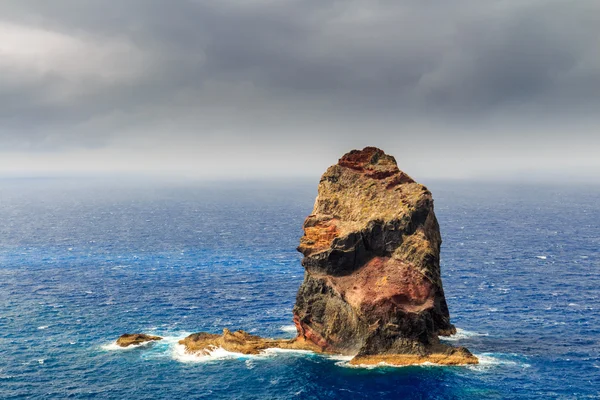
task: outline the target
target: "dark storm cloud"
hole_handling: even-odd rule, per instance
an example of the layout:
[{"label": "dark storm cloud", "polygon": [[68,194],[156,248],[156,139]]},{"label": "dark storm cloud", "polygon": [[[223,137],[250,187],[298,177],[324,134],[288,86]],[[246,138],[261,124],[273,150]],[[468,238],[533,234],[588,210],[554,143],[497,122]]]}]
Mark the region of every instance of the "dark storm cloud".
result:
[{"label": "dark storm cloud", "polygon": [[428,120],[460,126],[476,121],[539,118],[543,119],[596,118],[590,113],[599,107],[600,73],[600,4],[596,0],[554,1],[521,0],[517,1],[335,1],[331,0],[185,1],[132,0],[109,2],[102,0],[17,0],[0,2],[0,33],[5,35],[0,64],[0,137],[4,150],[17,149],[57,150],[66,146],[100,147],[131,140],[168,134],[171,138],[215,135],[252,136],[258,141],[303,132],[309,138],[323,129],[351,134],[355,122],[401,127],[406,121]]}]

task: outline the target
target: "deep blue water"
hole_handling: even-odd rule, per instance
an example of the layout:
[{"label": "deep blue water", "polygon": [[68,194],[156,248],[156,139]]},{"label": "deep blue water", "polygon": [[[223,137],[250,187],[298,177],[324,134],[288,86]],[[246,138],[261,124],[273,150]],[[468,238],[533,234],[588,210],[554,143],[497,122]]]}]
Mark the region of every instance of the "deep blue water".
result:
[{"label": "deep blue water", "polygon": [[[349,368],[344,361],[310,354],[287,353],[258,357],[188,360],[177,354],[176,339],[196,331],[220,332],[221,328],[244,329],[265,336],[290,336],[291,311],[303,274],[297,247],[304,217],[312,210],[317,182],[228,183],[224,184],[86,181],[80,180],[0,180],[0,398],[78,398],[144,399],[233,398],[306,399],[370,398],[411,399],[600,398],[600,187],[515,185],[466,182],[430,182],[443,237],[442,272],[452,320],[462,330],[453,343],[464,345],[480,356],[483,364],[472,367]],[[139,331],[164,335],[167,340],[145,348],[114,350],[109,344],[122,333]]]}]

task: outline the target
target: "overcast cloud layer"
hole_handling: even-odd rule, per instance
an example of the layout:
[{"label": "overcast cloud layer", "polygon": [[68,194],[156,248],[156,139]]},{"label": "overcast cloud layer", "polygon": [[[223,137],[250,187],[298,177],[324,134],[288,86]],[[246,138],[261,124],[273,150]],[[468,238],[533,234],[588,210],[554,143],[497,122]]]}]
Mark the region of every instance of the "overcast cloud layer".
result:
[{"label": "overcast cloud layer", "polygon": [[321,0],[172,0],[7,0],[0,2],[0,173],[14,174],[101,171],[145,171],[218,176],[315,175],[349,149],[373,144],[396,156],[401,168],[416,177],[457,177],[490,176],[510,179],[527,173],[534,177],[561,174],[594,178],[600,174],[600,3],[596,0],[483,0],[345,1]]}]

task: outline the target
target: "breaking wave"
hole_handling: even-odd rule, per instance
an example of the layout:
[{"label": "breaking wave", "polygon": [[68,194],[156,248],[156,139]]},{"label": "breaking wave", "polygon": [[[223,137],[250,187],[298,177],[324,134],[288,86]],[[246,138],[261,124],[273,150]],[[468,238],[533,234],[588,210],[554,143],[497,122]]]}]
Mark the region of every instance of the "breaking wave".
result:
[{"label": "breaking wave", "polygon": [[186,351],[184,345],[179,344],[179,341],[189,335],[189,333],[182,333],[175,335],[159,335],[164,338],[159,341],[152,341],[126,347],[122,347],[116,344],[116,341],[99,346],[102,351],[129,351],[142,348],[144,349],[144,353],[143,357],[147,359],[170,358],[180,362],[189,363],[199,363],[217,361],[231,359],[263,359],[285,354],[288,355],[297,355],[301,356],[314,355],[315,353],[305,350],[269,348],[256,355],[252,355],[228,351],[220,347],[215,347],[206,354],[193,354]]},{"label": "breaking wave", "polygon": [[195,362],[208,362],[231,359],[258,360],[273,357],[281,354],[304,355],[316,355],[313,352],[305,350],[270,348],[266,349],[258,354],[246,354],[228,351],[220,347],[215,347],[208,352],[208,354],[193,354],[186,352],[184,345],[177,344],[173,347],[172,356],[175,360],[188,363]]},{"label": "breaking wave", "polygon": [[208,362],[229,359],[239,359],[252,357],[241,353],[230,352],[220,347],[216,347],[208,352],[208,354],[193,354],[186,352],[184,345],[176,344],[172,350],[172,358],[180,362],[188,363],[201,362]]},{"label": "breaking wave", "polygon": [[495,368],[501,367],[524,368],[529,368],[531,365],[521,361],[513,360],[519,356],[515,354],[485,353],[475,355],[479,360],[479,364],[456,366],[452,366],[437,364],[429,362],[405,365],[395,365],[382,362],[375,365],[368,365],[364,364],[354,365],[349,362],[353,357],[347,357],[335,363],[338,367],[361,369],[375,369],[382,368],[393,369],[410,367],[433,368],[466,368],[470,370],[482,372],[488,371]]},{"label": "breaking wave", "polygon": [[[246,367],[252,369],[258,361],[280,356],[318,357],[331,361],[338,367],[369,370],[380,368],[395,369],[409,367],[429,368],[438,367],[455,368],[447,366],[431,363],[414,364],[402,366],[383,363],[375,365],[354,365],[349,363],[353,356],[319,354],[306,350],[270,348],[265,350],[258,354],[252,355],[228,351],[220,347],[215,347],[206,354],[193,354],[187,352],[184,345],[179,344],[180,340],[186,337],[189,333],[176,335],[165,335],[162,341],[148,342],[123,348],[119,346],[114,342],[99,346],[103,351],[128,351],[140,348],[144,349],[142,357],[148,359],[167,358],[184,363],[205,363],[229,360],[241,360],[245,362]],[[475,355],[480,359],[478,365],[461,366],[470,370],[484,372],[500,367],[519,368],[527,368],[531,365],[524,362],[518,354],[484,353]],[[457,329],[458,333],[445,340],[457,340],[480,336],[487,336],[487,333],[480,333]]]},{"label": "breaking wave", "polygon": [[151,341],[138,344],[133,344],[129,346],[125,347],[120,347],[122,346],[117,345],[116,341],[111,343],[100,346],[101,349],[107,351],[127,351],[139,348],[151,347],[150,346],[155,343]]},{"label": "breaking wave", "polygon": [[522,361],[518,359],[520,356],[516,354],[492,353],[482,353],[480,354],[475,354],[479,360],[479,364],[471,365],[467,366],[468,369],[475,371],[485,371],[499,367],[529,368],[531,365]]},{"label": "breaking wave", "polygon": [[152,348],[159,352],[166,349],[171,347],[179,342],[180,340],[189,335],[189,333],[177,335],[165,335],[167,336],[159,335],[163,339],[159,341],[150,341],[139,344],[134,344],[126,347],[122,347],[116,344],[116,340],[110,343],[100,346],[101,349],[105,351],[127,351],[135,349],[144,348]]},{"label": "breaking wave", "polygon": [[287,333],[296,333],[297,331],[296,326],[294,325],[285,325],[280,327],[280,330]]},{"label": "breaking wave", "polygon": [[488,334],[486,333],[481,333],[470,331],[465,330],[460,328],[457,328],[457,330],[456,334],[446,337],[440,337],[441,340],[446,341],[456,341],[473,338],[474,337],[488,336]]}]

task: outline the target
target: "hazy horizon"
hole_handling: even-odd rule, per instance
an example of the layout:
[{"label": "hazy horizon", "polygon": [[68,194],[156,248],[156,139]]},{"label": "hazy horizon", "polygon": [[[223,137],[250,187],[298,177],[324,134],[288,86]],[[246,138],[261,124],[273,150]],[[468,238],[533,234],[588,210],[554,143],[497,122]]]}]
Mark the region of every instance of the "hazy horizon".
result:
[{"label": "hazy horizon", "polygon": [[430,179],[473,179],[507,181],[567,181],[600,182],[600,53],[596,50],[600,37],[600,3],[590,0],[576,2],[535,0],[423,2],[401,1],[243,1],[239,0],[162,2],[157,0],[129,0],[109,4],[100,0],[75,1],[9,0],[0,4],[0,177],[130,175],[203,179],[315,178],[347,151],[374,145],[395,156],[400,168],[419,181]]}]

